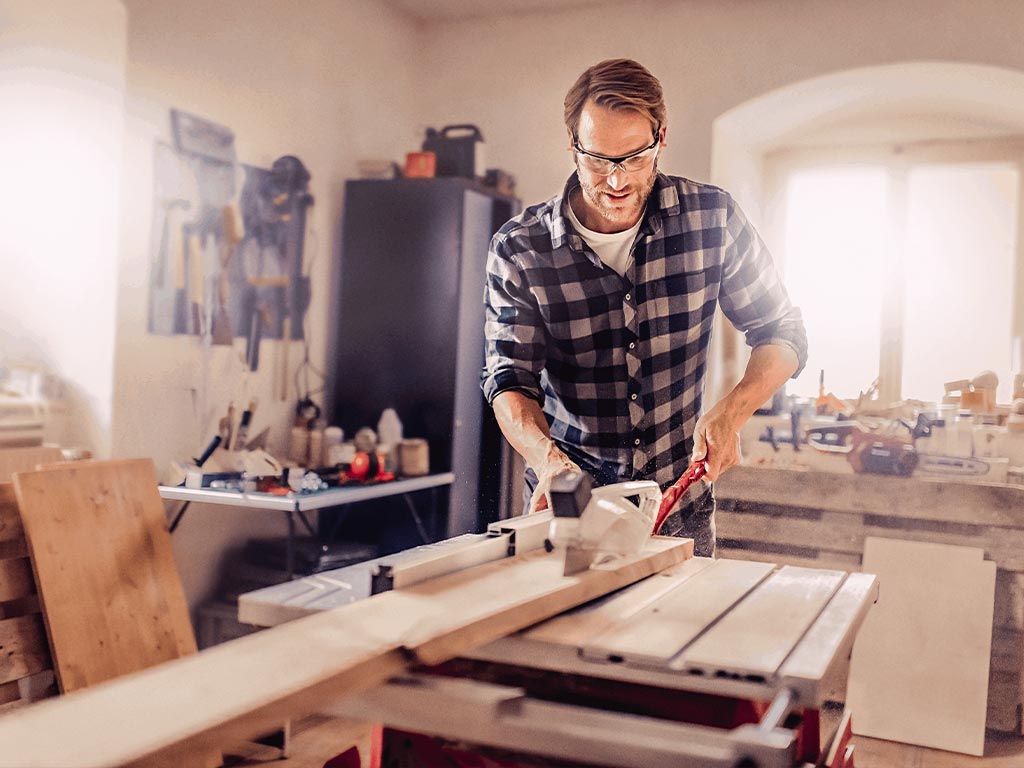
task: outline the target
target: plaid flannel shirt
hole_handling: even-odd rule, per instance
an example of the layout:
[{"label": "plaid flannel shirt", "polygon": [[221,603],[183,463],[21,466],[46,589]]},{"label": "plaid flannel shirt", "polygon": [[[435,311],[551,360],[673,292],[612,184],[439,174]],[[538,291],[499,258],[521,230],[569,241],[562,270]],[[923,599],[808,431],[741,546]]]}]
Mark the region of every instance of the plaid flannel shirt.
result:
[{"label": "plaid flannel shirt", "polygon": [[776,344],[791,347],[799,357],[799,373],[806,361],[806,337],[799,310],[792,306],[767,249],[730,195],[716,187],[658,173],[624,278],[605,266],[575,231],[564,212],[571,190],[580,183],[573,173],[561,195],[528,209],[507,223],[493,236],[487,263],[487,282],[484,290],[486,353],[481,386],[489,403],[502,391],[517,390],[541,403],[555,443],[601,484],[631,479],[653,479],[663,487],[675,481],[689,465],[695,423],[701,412],[707,358],[716,306],[743,332],[749,345]]}]

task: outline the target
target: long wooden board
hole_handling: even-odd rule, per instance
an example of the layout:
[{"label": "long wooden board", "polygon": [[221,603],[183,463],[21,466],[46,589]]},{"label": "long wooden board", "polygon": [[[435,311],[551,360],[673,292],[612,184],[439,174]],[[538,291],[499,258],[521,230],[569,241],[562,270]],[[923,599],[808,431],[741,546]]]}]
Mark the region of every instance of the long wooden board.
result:
[{"label": "long wooden board", "polygon": [[197,651],[187,606],[174,558],[164,508],[159,496],[154,468],[150,460],[72,463],[14,475],[14,483],[54,657],[55,670],[63,692],[67,693]]},{"label": "long wooden board", "polygon": [[692,557],[692,540],[654,537],[642,554],[569,577],[562,575],[563,562],[557,553],[535,552],[490,563],[291,622],[146,671],[91,688],[62,700],[40,703],[0,720],[0,766],[100,766],[143,765],[155,757],[181,756],[183,766],[194,751],[253,736],[288,717],[307,713],[338,697],[376,685],[412,663],[436,663],[625,586]]},{"label": "long wooden board", "polygon": [[736,466],[715,483],[716,497],[752,501],[757,503],[845,512],[849,511],[891,515],[898,517],[1013,528],[1021,528],[1021,519],[1017,511],[1024,502],[1024,487],[1019,487],[865,474],[844,474],[742,466]]}]

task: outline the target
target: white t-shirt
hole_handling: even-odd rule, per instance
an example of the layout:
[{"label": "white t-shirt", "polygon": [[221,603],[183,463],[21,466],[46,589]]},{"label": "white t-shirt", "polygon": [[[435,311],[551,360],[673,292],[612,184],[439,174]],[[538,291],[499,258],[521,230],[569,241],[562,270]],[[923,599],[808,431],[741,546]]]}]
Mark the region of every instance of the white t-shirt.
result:
[{"label": "white t-shirt", "polygon": [[585,242],[589,245],[604,264],[621,276],[624,276],[631,256],[632,246],[644,217],[642,212],[636,223],[630,229],[620,232],[609,234],[601,233],[590,230],[581,223],[573,210],[571,202],[568,206],[569,217],[574,227]]}]

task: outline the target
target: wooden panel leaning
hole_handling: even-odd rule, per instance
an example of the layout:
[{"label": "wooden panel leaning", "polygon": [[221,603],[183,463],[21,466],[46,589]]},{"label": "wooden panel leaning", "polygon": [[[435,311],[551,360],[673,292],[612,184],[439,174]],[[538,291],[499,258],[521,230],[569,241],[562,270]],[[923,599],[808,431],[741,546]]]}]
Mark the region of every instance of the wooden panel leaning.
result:
[{"label": "wooden panel leaning", "polygon": [[55,692],[52,687],[52,663],[36,591],[36,587],[13,488],[9,483],[0,483],[0,713],[21,706],[33,699]]},{"label": "wooden panel leaning", "polygon": [[58,446],[46,446],[0,449],[0,483],[9,483],[15,472],[34,470],[40,465],[45,465],[62,462],[64,458],[62,451]]},{"label": "wooden panel leaning", "polygon": [[719,557],[753,560],[771,560],[792,565],[860,571],[866,537],[876,537],[977,547],[997,566],[987,728],[1024,734],[1024,514],[1024,488],[872,475],[854,475],[738,466],[729,470],[715,485],[719,505],[716,517]]},{"label": "wooden panel leaning", "polygon": [[152,462],[147,460],[72,463],[14,475],[14,484],[39,587],[40,597],[52,643],[58,681],[66,693],[197,651],[184,593],[177,570]]},{"label": "wooden panel leaning", "polygon": [[[133,460],[66,463],[14,474],[14,487],[35,575],[58,682],[63,693],[69,693],[196,652],[196,643],[151,460]],[[221,756],[210,753],[196,757],[194,765],[219,765]]]}]

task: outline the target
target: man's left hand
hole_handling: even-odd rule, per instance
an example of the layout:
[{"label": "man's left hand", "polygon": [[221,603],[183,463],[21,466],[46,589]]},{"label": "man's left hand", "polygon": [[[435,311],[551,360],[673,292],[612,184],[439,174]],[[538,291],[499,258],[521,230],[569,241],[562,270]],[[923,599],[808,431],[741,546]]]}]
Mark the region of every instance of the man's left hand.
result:
[{"label": "man's left hand", "polygon": [[721,402],[697,420],[694,433],[694,446],[692,456],[692,462],[706,460],[707,464],[706,481],[715,481],[727,469],[741,462],[739,429],[743,424],[726,411]]}]

